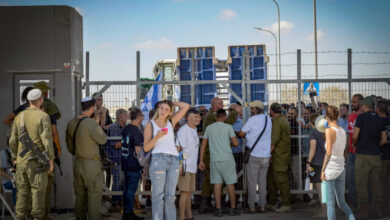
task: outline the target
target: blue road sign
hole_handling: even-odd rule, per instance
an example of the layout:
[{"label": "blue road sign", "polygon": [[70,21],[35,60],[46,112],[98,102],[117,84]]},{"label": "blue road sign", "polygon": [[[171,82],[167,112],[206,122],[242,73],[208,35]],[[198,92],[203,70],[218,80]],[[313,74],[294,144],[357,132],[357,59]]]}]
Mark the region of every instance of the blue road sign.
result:
[{"label": "blue road sign", "polygon": [[315,82],[311,82],[313,83],[304,83],[304,90],[303,88],[304,94],[310,94],[311,91],[315,91],[317,92],[317,96],[318,96],[320,91],[319,90],[319,85],[318,81],[317,83]]}]

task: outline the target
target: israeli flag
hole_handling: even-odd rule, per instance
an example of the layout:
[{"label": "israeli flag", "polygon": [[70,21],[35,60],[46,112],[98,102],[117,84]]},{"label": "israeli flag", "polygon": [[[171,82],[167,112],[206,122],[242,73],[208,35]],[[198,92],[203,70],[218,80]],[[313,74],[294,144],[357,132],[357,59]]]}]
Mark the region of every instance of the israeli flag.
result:
[{"label": "israeli flag", "polygon": [[[141,105],[141,111],[142,111],[144,115],[144,119],[142,123],[144,127],[149,120],[149,111],[153,109],[156,103],[161,99],[162,85],[160,84],[155,84],[153,85],[152,85],[147,94],[145,97],[145,98]],[[156,81],[161,81],[162,79],[163,72],[161,71],[156,79]]]}]

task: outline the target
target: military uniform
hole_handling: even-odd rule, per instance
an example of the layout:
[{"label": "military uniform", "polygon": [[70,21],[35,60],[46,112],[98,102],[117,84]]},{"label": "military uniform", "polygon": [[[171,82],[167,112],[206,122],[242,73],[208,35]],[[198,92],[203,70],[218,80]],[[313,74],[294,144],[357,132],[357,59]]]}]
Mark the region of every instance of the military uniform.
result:
[{"label": "military uniform", "polygon": [[19,156],[20,152],[24,149],[23,145],[19,142],[20,130],[20,123],[21,117],[23,114],[25,128],[31,139],[41,151],[47,151],[50,160],[54,160],[53,143],[49,116],[44,112],[37,108],[28,108],[22,114],[18,114],[16,117],[12,127],[12,132],[10,140],[10,147],[13,160],[16,158],[16,181],[18,192],[17,191],[16,214],[19,219],[27,218],[30,214],[35,218],[40,219],[44,217],[45,213],[45,196],[48,178],[47,172],[43,172],[37,173],[35,168],[42,166],[35,160],[27,160],[31,155],[31,151],[26,154],[23,158]]},{"label": "military uniform", "polygon": [[[213,186],[210,182],[210,153],[208,144],[207,144],[204,155],[203,159],[204,159],[205,168],[204,173],[204,179],[201,190],[201,196],[206,198],[210,198],[213,193]],[[207,115],[204,121],[203,127],[203,131],[205,131],[207,127],[217,121],[216,118],[216,113],[211,110],[210,110]],[[236,111],[231,111],[233,112],[230,112],[228,117],[225,122],[226,123],[232,125],[236,122],[237,118],[237,114],[238,115]]]},{"label": "military uniform", "polygon": [[[61,118],[61,114],[57,106],[49,99],[45,97],[41,107],[45,113],[46,111],[46,113],[50,116],[51,125],[56,125],[56,121],[60,119]],[[50,174],[48,177],[47,189],[46,190],[45,205],[46,213],[44,219],[47,220],[49,219],[49,217],[51,206],[51,197],[52,189],[54,182],[54,168],[51,176]],[[51,89],[50,88],[45,81],[41,81],[34,84],[34,88],[41,90],[42,92],[46,92]],[[57,147],[53,142],[53,147],[55,147],[54,151],[55,153],[55,157],[57,157]]]},{"label": "military uniform", "polygon": [[272,153],[272,160],[267,178],[268,198],[268,203],[274,206],[277,202],[277,190],[280,190],[280,194],[282,205],[287,206],[291,206],[290,199],[290,193],[288,177],[288,167],[290,163],[291,157],[291,148],[290,127],[288,121],[281,115],[279,115],[273,119],[272,126],[271,144],[274,145],[274,149]]},{"label": "military uniform", "polygon": [[102,164],[100,160],[99,148],[99,144],[101,145],[106,143],[106,135],[100,126],[96,123],[95,119],[87,118],[80,122],[76,135],[75,147],[73,143],[73,134],[80,119],[76,118],[70,121],[67,126],[66,136],[67,148],[76,158],[73,169],[74,177],[74,189],[76,197],[75,206],[75,215],[77,220],[82,220],[87,219],[87,213],[88,215],[88,219],[98,220],[101,218],[100,210],[101,206],[103,185],[104,183],[103,179]]},{"label": "military uniform", "polygon": [[[49,115],[51,120],[51,124],[56,124],[56,122],[55,121],[60,119],[61,115],[61,114],[57,106],[50,99],[44,98],[44,101],[41,108]],[[48,182],[46,191],[45,202],[45,209],[46,214],[44,218],[45,219],[49,219],[49,216],[51,208],[51,197],[52,189],[54,182],[54,168],[53,171],[52,175],[48,175]],[[57,147],[54,145],[53,143],[53,147]]]}]

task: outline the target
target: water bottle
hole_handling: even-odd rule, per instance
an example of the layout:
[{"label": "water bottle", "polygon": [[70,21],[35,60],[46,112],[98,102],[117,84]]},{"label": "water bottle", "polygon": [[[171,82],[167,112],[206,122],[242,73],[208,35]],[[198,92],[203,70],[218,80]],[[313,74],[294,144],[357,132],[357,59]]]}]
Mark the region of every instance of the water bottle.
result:
[{"label": "water bottle", "polygon": [[327,203],[327,182],[325,181],[324,180],[321,184],[321,189],[322,199],[322,203],[325,204]]}]

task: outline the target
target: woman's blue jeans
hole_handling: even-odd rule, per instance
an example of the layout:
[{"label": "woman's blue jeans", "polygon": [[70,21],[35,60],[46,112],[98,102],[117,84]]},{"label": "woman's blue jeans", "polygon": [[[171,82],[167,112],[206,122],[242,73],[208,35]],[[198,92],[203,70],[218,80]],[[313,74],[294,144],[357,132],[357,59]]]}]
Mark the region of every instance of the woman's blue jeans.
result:
[{"label": "woman's blue jeans", "polygon": [[153,154],[151,160],[149,171],[152,185],[152,212],[153,220],[176,220],[175,193],[179,175],[179,157],[171,155],[159,153],[160,154]]},{"label": "woman's blue jeans", "polygon": [[347,204],[345,200],[344,191],[345,193],[345,169],[336,179],[332,180],[328,180],[326,181],[327,185],[327,212],[328,220],[335,220],[336,218],[335,208],[336,200],[338,205],[342,210],[346,216],[348,220],[355,220],[355,218],[352,211],[348,205]]}]

